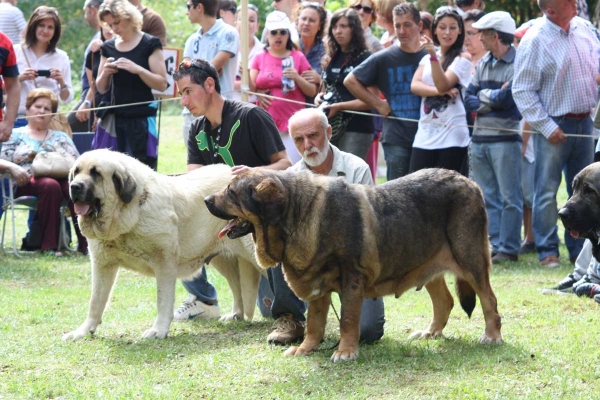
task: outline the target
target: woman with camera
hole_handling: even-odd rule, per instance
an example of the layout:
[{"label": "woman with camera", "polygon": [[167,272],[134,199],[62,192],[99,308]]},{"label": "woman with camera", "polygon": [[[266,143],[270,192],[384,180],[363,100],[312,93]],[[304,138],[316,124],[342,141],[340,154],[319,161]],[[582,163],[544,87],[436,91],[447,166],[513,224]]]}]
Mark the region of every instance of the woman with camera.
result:
[{"label": "woman with camera", "polygon": [[[20,73],[19,78],[21,89],[20,103],[18,113],[18,117],[15,123],[15,129],[28,124],[24,117],[26,110],[25,103],[28,95],[34,88],[45,88],[51,90],[60,100],[65,105],[73,100],[73,90],[71,86],[71,71],[69,58],[66,52],[57,48],[61,33],[61,23],[56,9],[52,7],[40,6],[32,13],[27,24],[23,42],[14,46]],[[64,129],[60,130],[69,133],[68,124],[64,116]]]},{"label": "woman with camera", "polygon": [[[326,58],[329,60],[324,66],[322,91],[315,99],[315,104],[319,105],[327,115],[332,129],[331,143],[341,150],[355,155],[365,160],[373,138],[373,117],[346,113],[342,111],[351,110],[370,112],[370,106],[354,97],[343,84],[345,77],[372,54],[367,50],[360,18],[356,11],[350,8],[345,8],[337,11],[333,14],[328,31],[328,50]],[[374,93],[378,93],[378,89],[370,88]]]}]

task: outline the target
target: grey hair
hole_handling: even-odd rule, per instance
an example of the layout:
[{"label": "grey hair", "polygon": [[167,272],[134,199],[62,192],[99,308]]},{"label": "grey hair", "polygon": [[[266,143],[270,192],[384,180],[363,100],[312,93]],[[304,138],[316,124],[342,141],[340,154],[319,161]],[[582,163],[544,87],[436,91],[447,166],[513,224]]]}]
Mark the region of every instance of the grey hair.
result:
[{"label": "grey hair", "polygon": [[329,123],[326,115],[320,109],[316,108],[306,108],[298,111],[294,114],[292,116],[288,121],[288,125],[291,125],[297,120],[310,117],[316,117],[319,119],[324,132],[326,133],[329,126]]}]

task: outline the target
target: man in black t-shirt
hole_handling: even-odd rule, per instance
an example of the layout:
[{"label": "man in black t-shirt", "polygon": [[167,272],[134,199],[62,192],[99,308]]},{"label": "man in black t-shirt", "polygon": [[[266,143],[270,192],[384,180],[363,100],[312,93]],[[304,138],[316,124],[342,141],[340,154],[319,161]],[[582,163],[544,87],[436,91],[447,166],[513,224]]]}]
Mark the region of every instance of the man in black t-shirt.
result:
[{"label": "man in black t-shirt", "polygon": [[[217,72],[209,62],[203,60],[195,59],[181,64],[174,77],[182,97],[181,102],[195,117],[201,117],[193,123],[188,136],[187,147],[188,157],[187,172],[209,164],[223,163],[231,166],[235,175],[256,167],[283,170],[291,166],[291,162],[287,155],[276,125],[269,114],[261,108],[249,104],[226,99],[220,93],[220,85]],[[189,295],[175,312],[174,321],[184,321],[199,318],[214,318],[220,315],[215,288],[207,280],[205,267],[201,274],[190,281],[182,281]]]},{"label": "man in black t-shirt", "polygon": [[[418,9],[410,3],[400,3],[393,10],[393,21],[400,44],[374,54],[349,74],[344,81],[345,85],[354,96],[376,109],[381,115],[410,119],[415,121],[409,121],[389,119],[384,120],[382,143],[387,166],[387,179],[391,180],[408,174],[413,141],[419,124],[421,97],[413,94],[410,89],[413,76],[421,60],[428,53],[421,49],[420,32],[422,25]],[[378,87],[387,99],[383,100],[368,90],[369,85]]]}]

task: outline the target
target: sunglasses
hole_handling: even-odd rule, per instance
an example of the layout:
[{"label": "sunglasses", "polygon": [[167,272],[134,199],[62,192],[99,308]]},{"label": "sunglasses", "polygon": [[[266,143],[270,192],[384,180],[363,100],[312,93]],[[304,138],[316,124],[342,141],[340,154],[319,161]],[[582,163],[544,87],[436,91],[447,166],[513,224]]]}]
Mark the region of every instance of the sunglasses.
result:
[{"label": "sunglasses", "polygon": [[358,11],[362,10],[366,13],[369,14],[373,14],[374,11],[373,8],[369,7],[363,7],[362,5],[358,4],[357,5],[350,7],[352,8],[358,12]]},{"label": "sunglasses", "polygon": [[194,6],[193,3],[186,3],[186,6],[188,11]]},{"label": "sunglasses", "polygon": [[270,33],[272,36],[276,36],[277,34],[281,34],[279,35],[283,36],[287,35],[289,31],[286,29],[282,29],[278,30],[271,30]]},{"label": "sunglasses", "polygon": [[207,62],[203,61],[199,59],[190,59],[192,60],[187,60],[180,63],[178,69],[178,70],[183,69],[187,69],[194,68],[199,70],[206,74],[208,76],[215,78],[213,73],[211,73],[211,69],[209,66],[211,65]]},{"label": "sunglasses", "polygon": [[237,12],[237,11],[236,7],[233,7],[229,8],[225,8],[221,9],[224,11],[228,11],[234,14],[238,13]]},{"label": "sunglasses", "polygon": [[274,0],[275,3],[278,3],[283,0]]}]

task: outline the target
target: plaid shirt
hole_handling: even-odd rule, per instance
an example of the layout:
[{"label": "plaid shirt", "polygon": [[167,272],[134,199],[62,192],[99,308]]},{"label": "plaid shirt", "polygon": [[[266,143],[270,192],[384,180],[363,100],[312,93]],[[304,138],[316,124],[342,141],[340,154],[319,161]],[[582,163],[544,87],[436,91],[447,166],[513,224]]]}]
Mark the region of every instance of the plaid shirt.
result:
[{"label": "plaid shirt", "polygon": [[597,96],[597,87],[595,76],[599,69],[600,51],[600,43],[592,29],[581,18],[576,17],[571,20],[568,33],[544,17],[527,32],[518,49],[514,69],[514,79],[512,89],[514,99],[525,120],[530,123],[532,127],[548,137],[558,126],[551,118],[571,113],[586,113],[596,106]]}]

